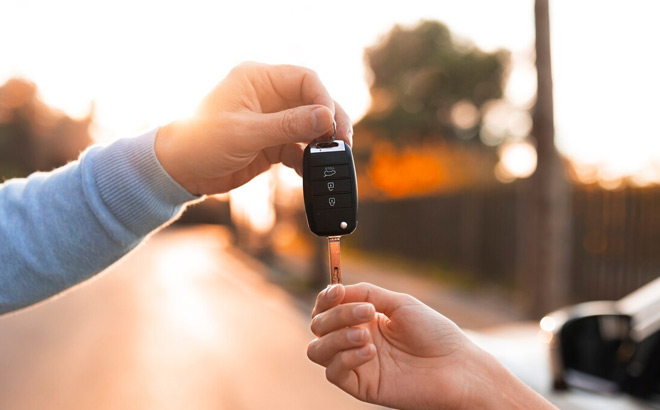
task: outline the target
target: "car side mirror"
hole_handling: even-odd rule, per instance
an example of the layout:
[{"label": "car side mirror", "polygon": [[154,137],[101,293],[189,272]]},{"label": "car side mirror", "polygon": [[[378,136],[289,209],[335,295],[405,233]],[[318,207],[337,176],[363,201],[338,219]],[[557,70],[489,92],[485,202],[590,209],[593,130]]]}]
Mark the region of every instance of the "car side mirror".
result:
[{"label": "car side mirror", "polygon": [[631,321],[629,316],[612,313],[608,314],[580,317],[567,321],[558,332],[559,343],[562,354],[563,380],[567,385],[584,389],[602,392],[615,392],[620,391],[626,376],[626,367],[634,351],[634,345],[629,337],[631,325]]},{"label": "car side mirror", "polygon": [[660,277],[618,301],[587,302],[564,308],[547,315],[541,320],[540,326],[550,344],[550,362],[554,387],[559,390],[574,387],[603,393],[624,392],[660,406]]},{"label": "car side mirror", "polygon": [[614,302],[590,302],[576,305],[554,312],[542,319],[541,328],[550,335],[550,360],[553,377],[553,384],[556,389],[563,389],[574,387],[593,391],[610,393],[620,391],[626,372],[626,365],[634,351],[634,346],[630,338],[631,326],[631,317],[620,313]]},{"label": "car side mirror", "polygon": [[626,367],[627,373],[623,386],[623,390],[632,395],[643,398],[652,402],[660,405],[660,331],[656,331],[655,333],[636,343],[633,355]]}]

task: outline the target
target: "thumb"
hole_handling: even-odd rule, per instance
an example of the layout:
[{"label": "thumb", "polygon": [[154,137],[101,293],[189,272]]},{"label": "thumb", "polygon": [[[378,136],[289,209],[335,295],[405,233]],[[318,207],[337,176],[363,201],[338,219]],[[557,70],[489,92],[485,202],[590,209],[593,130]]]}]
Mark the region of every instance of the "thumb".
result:
[{"label": "thumb", "polygon": [[333,115],[330,109],[321,105],[305,105],[273,113],[261,114],[255,114],[255,123],[249,128],[255,132],[254,139],[262,148],[290,143],[303,142],[309,142],[314,139],[331,133],[333,128]]}]

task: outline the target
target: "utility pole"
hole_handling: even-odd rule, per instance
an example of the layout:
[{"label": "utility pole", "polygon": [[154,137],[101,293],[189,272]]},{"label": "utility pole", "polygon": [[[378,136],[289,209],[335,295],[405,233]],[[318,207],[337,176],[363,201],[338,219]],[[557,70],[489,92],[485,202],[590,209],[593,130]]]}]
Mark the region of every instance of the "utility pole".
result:
[{"label": "utility pole", "polygon": [[536,61],[537,73],[537,98],[533,113],[533,123],[532,134],[536,141],[538,161],[535,173],[526,183],[521,203],[518,257],[518,269],[519,287],[523,294],[523,301],[529,316],[537,318],[568,302],[570,289],[571,197],[570,187],[566,179],[565,164],[556,149],[554,137],[553,83],[551,65],[549,6],[548,0],[535,0]]}]

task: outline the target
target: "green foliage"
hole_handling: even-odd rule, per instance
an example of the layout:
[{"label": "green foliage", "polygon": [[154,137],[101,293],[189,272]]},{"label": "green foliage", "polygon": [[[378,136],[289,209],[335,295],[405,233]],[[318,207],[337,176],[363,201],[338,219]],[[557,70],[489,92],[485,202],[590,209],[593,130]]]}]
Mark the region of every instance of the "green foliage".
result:
[{"label": "green foliage", "polygon": [[371,89],[373,106],[360,124],[375,133],[400,142],[421,142],[442,139],[470,139],[478,134],[480,120],[475,121],[473,126],[459,130],[452,122],[451,115],[452,108],[458,101],[471,102],[478,111],[487,101],[502,97],[502,78],[505,64],[508,60],[508,53],[502,50],[492,53],[486,53],[469,44],[455,42],[447,27],[440,22],[426,21],[411,29],[395,26],[381,42],[365,51],[365,60],[372,72]]}]

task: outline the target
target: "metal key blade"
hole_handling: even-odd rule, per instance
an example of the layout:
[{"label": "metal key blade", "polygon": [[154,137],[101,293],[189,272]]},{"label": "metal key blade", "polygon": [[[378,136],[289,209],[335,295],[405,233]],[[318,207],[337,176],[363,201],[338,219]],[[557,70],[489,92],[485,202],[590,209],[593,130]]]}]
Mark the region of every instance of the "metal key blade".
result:
[{"label": "metal key blade", "polygon": [[342,276],[341,273],[340,243],[341,236],[329,236],[328,239],[328,244],[330,267],[330,274],[331,284],[337,284],[341,283]]}]

